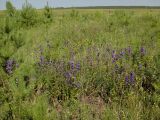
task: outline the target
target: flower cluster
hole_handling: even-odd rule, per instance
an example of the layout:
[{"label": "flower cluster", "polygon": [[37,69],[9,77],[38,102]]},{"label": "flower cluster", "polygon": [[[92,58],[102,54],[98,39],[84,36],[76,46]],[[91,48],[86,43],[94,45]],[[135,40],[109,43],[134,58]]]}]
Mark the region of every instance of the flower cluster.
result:
[{"label": "flower cluster", "polygon": [[125,81],[126,85],[130,85],[129,84],[133,85],[135,82],[135,73],[134,72],[130,72],[130,74],[125,76]]},{"label": "flower cluster", "polygon": [[118,52],[114,50],[113,49],[112,53],[111,57],[112,55],[112,61],[113,63],[120,59],[121,58],[125,56],[131,56],[132,54],[132,50],[131,46],[128,47],[120,50],[122,51]]},{"label": "flower cluster", "polygon": [[15,62],[14,60],[10,59],[6,61],[6,71],[9,75],[10,74],[14,71],[13,70]]},{"label": "flower cluster", "polygon": [[[135,74],[134,70],[131,72],[127,72],[128,71],[126,67],[125,66],[129,67],[133,67],[132,65],[138,64],[138,70],[141,70],[143,66],[142,65],[142,64],[138,62],[139,60],[139,58],[142,59],[140,58],[146,54],[146,51],[144,47],[140,47],[138,54],[136,51],[134,54],[134,52],[130,46],[126,48],[120,50],[120,52],[119,52],[115,50],[113,50],[111,56],[113,65],[114,65],[114,69],[115,73],[121,74],[124,73],[124,74],[127,73],[125,72],[130,73],[126,75],[124,79],[125,79],[125,81],[126,85],[130,85],[128,84],[133,85],[135,82],[135,78],[136,74]],[[126,63],[127,60],[128,62],[128,58],[131,58],[138,60],[137,61],[137,62],[131,61],[131,65],[130,63]],[[124,61],[120,58],[124,58],[125,62],[122,62]],[[124,75],[121,76],[124,77]],[[133,59],[129,59],[131,60]],[[137,58],[134,58],[135,57]]]},{"label": "flower cluster", "polygon": [[79,70],[80,72],[81,67],[80,62],[76,63],[72,60],[68,62],[69,68],[69,70],[65,73],[65,77],[67,82],[70,86],[73,86],[77,88],[80,88],[81,84],[77,81],[75,81],[76,79],[76,75],[78,72]]}]

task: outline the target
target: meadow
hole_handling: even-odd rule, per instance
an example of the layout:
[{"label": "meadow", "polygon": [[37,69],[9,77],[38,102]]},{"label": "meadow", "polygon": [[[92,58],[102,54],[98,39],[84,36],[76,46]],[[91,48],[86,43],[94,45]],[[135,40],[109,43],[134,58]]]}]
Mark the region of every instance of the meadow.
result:
[{"label": "meadow", "polygon": [[16,10],[10,2],[6,2],[6,11],[0,11],[0,120],[160,120],[160,9],[52,9],[48,6],[41,10],[37,10],[28,3],[24,4],[22,10]]}]

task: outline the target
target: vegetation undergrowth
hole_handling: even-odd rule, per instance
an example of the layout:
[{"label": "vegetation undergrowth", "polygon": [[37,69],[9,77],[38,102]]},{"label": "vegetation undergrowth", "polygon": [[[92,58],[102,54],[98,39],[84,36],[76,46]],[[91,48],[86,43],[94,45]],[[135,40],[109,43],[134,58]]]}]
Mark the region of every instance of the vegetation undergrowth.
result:
[{"label": "vegetation undergrowth", "polygon": [[7,10],[3,12],[6,15],[0,18],[0,119],[5,120],[63,120],[112,120],[116,119],[123,120],[160,120],[160,70],[160,17],[159,10],[97,10],[59,10],[50,8],[48,4],[43,10],[36,10],[27,2],[23,5],[22,10],[16,10],[10,1],[6,3]]}]

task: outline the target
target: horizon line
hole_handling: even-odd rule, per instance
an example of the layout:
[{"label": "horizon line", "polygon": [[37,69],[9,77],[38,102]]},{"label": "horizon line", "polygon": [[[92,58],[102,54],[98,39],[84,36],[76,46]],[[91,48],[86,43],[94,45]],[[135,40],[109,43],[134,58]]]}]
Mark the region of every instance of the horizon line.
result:
[{"label": "horizon line", "polygon": [[[149,5],[150,6],[146,5],[148,6],[144,5],[113,5],[115,6],[107,5],[109,6],[105,5],[107,6],[71,6],[63,7],[65,6],[59,7],[51,7],[50,5],[50,8],[55,9],[64,9],[79,8],[103,8],[101,7],[110,8],[117,8],[115,7],[120,8],[160,8],[159,4],[158,6],[155,6]],[[45,6],[41,8],[37,8],[32,5],[33,8],[40,9],[44,9]],[[14,6],[17,10],[21,10],[23,8],[17,8]],[[4,9],[0,9],[1,10],[6,10],[6,8]]]}]

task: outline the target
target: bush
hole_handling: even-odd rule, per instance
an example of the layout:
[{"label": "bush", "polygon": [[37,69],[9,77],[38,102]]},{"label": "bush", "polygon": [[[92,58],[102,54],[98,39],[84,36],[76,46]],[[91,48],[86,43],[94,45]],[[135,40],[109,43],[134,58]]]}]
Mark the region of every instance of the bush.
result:
[{"label": "bush", "polygon": [[44,9],[44,15],[45,19],[44,17],[44,22],[47,23],[52,22],[53,18],[52,8],[49,7],[48,2],[47,3],[47,4]]},{"label": "bush", "polygon": [[10,1],[7,1],[6,3],[6,7],[8,16],[13,17],[15,15],[16,9],[15,8]]},{"label": "bush", "polygon": [[32,6],[32,5],[27,2],[24,4],[23,3],[21,14],[21,19],[20,17],[22,26],[26,26],[27,27],[36,25],[37,21],[37,16],[38,16],[36,11]]}]

